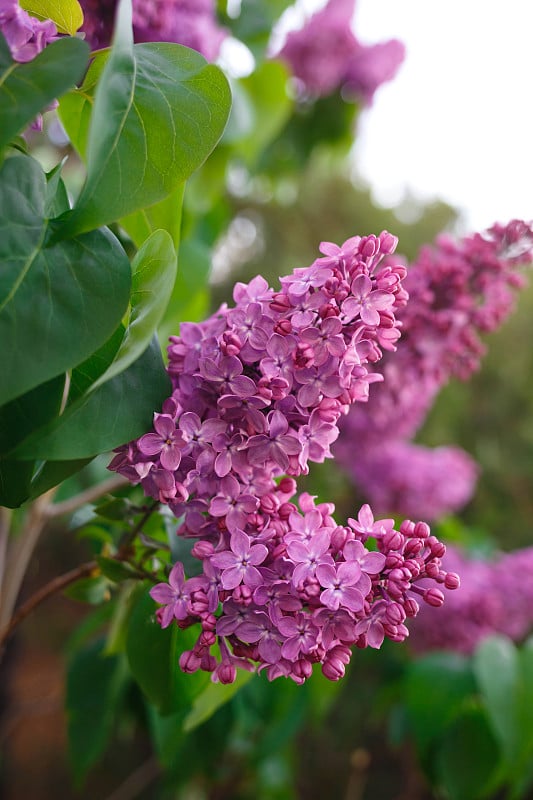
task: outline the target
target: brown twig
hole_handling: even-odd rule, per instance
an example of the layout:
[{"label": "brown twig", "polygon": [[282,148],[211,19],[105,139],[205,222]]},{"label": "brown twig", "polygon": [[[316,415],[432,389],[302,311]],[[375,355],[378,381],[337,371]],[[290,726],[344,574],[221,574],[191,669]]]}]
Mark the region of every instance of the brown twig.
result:
[{"label": "brown twig", "polygon": [[120,475],[115,475],[100,484],[90,487],[86,490],[62,502],[49,505],[46,510],[46,517],[49,519],[73,513],[84,505],[92,502],[111,492],[128,485],[128,480]]},{"label": "brown twig", "polygon": [[20,606],[11,619],[9,623],[0,634],[0,650],[16,628],[37,606],[49,597],[56,593],[61,591],[71,584],[83,577],[89,576],[99,566],[95,560],[84,563],[64,574],[56,577],[28,598],[28,600]]}]

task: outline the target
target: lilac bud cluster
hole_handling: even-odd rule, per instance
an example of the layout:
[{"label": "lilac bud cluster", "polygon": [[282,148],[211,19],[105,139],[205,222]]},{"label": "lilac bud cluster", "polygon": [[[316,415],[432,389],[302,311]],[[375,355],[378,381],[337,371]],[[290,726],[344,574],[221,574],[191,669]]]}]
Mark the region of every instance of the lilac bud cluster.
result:
[{"label": "lilac bud cluster", "polygon": [[410,626],[412,647],[418,654],[438,649],[444,649],[466,654],[471,654],[485,637],[498,633],[505,635],[518,643],[533,631],[533,547],[500,554],[489,560],[469,558],[457,548],[448,545],[443,563],[447,569],[459,570],[461,574],[461,588],[448,598],[444,608],[437,618],[429,607],[422,609],[419,616]]},{"label": "lilac bud cluster", "polygon": [[19,6],[18,0],[0,0],[0,31],[6,40],[13,60],[23,63],[31,61],[51,42],[57,38],[57,30],[55,24],[50,20],[41,21],[31,16]]},{"label": "lilac bud cluster", "polygon": [[[222,42],[228,33],[216,23],[214,0],[133,0],[133,29],[135,42],[175,42],[196,50],[204,55],[207,60],[215,61],[218,56]],[[114,19],[118,0],[79,0],[84,12],[84,23],[82,29],[93,49],[108,47],[112,38]]]},{"label": "lilac bud cluster", "polygon": [[[366,407],[353,408],[342,426],[342,435],[335,449],[335,456],[353,477],[378,512],[393,511],[430,520],[455,511],[471,498],[477,475],[477,466],[469,456],[455,448],[440,448],[436,451],[412,445],[411,441],[425,418],[439,391],[453,376],[466,380],[478,367],[485,349],[479,336],[497,328],[512,310],[517,289],[525,285],[521,269],[533,262],[533,226],[516,220],[506,225],[495,225],[485,235],[475,234],[457,243],[447,236],[441,236],[434,247],[424,247],[417,260],[409,269],[404,283],[409,295],[409,303],[398,313],[402,324],[402,337],[393,359],[386,356],[381,366],[384,381],[373,392]],[[353,458],[354,441],[359,449],[357,459]]]},{"label": "lilac bud cluster", "polygon": [[306,93],[316,96],[323,96],[341,88],[346,95],[352,96],[369,106],[375,92],[381,84],[393,78],[405,56],[405,47],[397,39],[369,46],[361,44],[353,34],[351,25],[354,12],[355,0],[330,0],[325,7],[313,15],[301,29],[289,32],[282,48],[276,56],[286,62],[295,78],[301,83]]},{"label": "lilac bud cluster", "polygon": [[[408,300],[402,284],[405,268],[382,260],[393,253],[398,240],[385,231],[378,236],[352,237],[341,246],[322,242],[323,258],[281,280],[281,291],[272,291],[261,276],[234,288],[235,308],[223,307],[203,324],[182,324],[180,337],[171,337],[168,369],[173,385],[172,395],[154,418],[154,430],[118,450],[110,468],[141,484],[148,495],[169,506],[180,522],[177,533],[191,542],[199,573],[186,579],[182,563],[174,565],[168,581],[153,588],[152,597],[163,605],[158,614],[163,627],[175,620],[182,628],[200,622],[201,630],[196,646],[180,658],[184,671],[208,670],[216,681],[233,682],[236,666],[265,669],[270,678],[286,675],[302,683],[318,661],[330,679],[342,677],[353,645],[379,647],[385,636],[400,642],[408,633],[403,621],[418,612],[417,597],[438,606],[444,599],[439,588],[420,588],[418,582],[426,577],[453,589],[458,580],[443,573],[439,564],[445,549],[424,524],[406,522],[396,532],[391,519],[375,522],[368,506],[344,527],[334,522],[332,504],[317,505],[305,494],[298,507],[291,501],[296,491],[295,477],[308,472],[308,461],[323,462],[338,434],[338,420],[354,402],[367,400],[370,383],[381,378],[372,371],[383,350],[394,351],[400,331],[395,312]],[[364,545],[370,535],[376,540],[378,552],[370,552]],[[210,652],[217,641],[221,662]]]}]

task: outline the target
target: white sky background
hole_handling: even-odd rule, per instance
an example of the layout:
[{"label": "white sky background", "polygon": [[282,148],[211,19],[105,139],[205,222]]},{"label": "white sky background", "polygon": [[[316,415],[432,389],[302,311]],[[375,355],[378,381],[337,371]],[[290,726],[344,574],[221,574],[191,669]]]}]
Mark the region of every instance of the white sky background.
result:
[{"label": "white sky background", "polygon": [[515,217],[533,219],[533,1],[524,0],[357,0],[354,30],[361,42],[372,43],[391,38],[401,39],[407,47],[407,57],[396,78],[378,90],[372,107],[360,119],[355,159],[358,172],[372,186],[376,200],[385,205],[396,204],[407,189],[420,199],[441,197],[462,211],[462,227],[468,230],[481,229]]}]

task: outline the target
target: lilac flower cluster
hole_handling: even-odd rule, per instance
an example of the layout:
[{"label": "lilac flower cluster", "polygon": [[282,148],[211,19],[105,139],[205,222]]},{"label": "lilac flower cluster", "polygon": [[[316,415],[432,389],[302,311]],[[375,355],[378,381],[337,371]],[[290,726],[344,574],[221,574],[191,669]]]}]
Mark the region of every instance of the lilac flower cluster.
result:
[{"label": "lilac flower cluster", "polygon": [[[440,390],[454,376],[465,379],[478,368],[484,349],[480,336],[497,328],[511,311],[517,289],[525,285],[521,269],[533,262],[533,226],[516,220],[506,225],[495,225],[484,235],[476,234],[456,243],[448,236],[440,236],[435,247],[425,247],[407,274],[405,285],[411,299],[399,315],[402,325],[402,337],[394,358],[385,358],[381,367],[384,380],[373,392],[366,407],[353,408],[342,426],[342,434],[335,448],[335,456],[353,477],[379,513],[391,511],[432,520],[459,509],[470,498],[475,486],[477,467],[471,458],[457,449],[439,448],[433,451],[410,444]],[[357,459],[352,456],[355,441],[358,448]]]},{"label": "lilac flower cluster", "polygon": [[412,648],[419,653],[440,649],[445,649],[467,654],[472,653],[483,639],[498,632],[518,642],[524,639],[533,629],[533,547],[500,554],[490,560],[469,558],[457,548],[448,546],[443,562],[447,569],[459,570],[461,574],[461,588],[449,598],[437,619],[429,608],[424,608],[410,627]]},{"label": "lilac flower cluster", "polygon": [[[309,461],[320,462],[331,455],[330,446],[338,434],[337,421],[353,402],[364,401],[377,374],[370,371],[386,349],[393,351],[400,332],[395,313],[405,304],[404,267],[382,261],[396,248],[397,239],[385,231],[380,236],[352,237],[341,246],[322,242],[323,258],[281,280],[281,291],[272,291],[261,276],[234,288],[235,308],[223,307],[203,324],[182,324],[180,337],[171,337],[168,370],[173,382],[173,394],[154,418],[154,430],[118,450],[110,466],[170,508],[180,520],[178,535],[193,540],[191,555],[199,560],[199,574],[186,578],[181,562],[173,567],[169,581],[153,588],[152,597],[163,605],[158,614],[163,627],[175,620],[181,627],[202,623],[197,644],[179,660],[183,671],[208,670],[216,681],[233,682],[237,667],[265,669],[270,678],[286,675],[302,683],[318,661],[330,679],[342,677],[353,645],[379,647],[385,636],[399,642],[408,634],[404,621],[418,611],[417,597],[438,606],[444,598],[438,587],[420,588],[417,583],[425,578],[454,589],[459,579],[440,570],[440,561],[445,549],[424,523],[405,522],[396,532],[391,519],[375,522],[368,505],[345,527],[336,524],[331,503],[315,505],[312,497],[303,494],[298,507],[291,501],[297,488],[293,477],[307,473]],[[370,536],[376,540],[378,552],[370,552],[364,545]],[[218,663],[210,649],[218,642],[221,659]]]},{"label": "lilac flower cluster", "polygon": [[351,26],[356,0],[330,0],[325,7],[313,15],[301,29],[289,32],[285,42],[277,57],[286,62],[295,78],[301,82],[306,92],[316,96],[324,96],[340,88],[359,99],[367,106],[371,103],[375,92],[380,85],[394,77],[405,56],[405,47],[397,39],[369,46],[361,44],[353,34]]},{"label": "lilac flower cluster", "polygon": [[[203,54],[207,60],[214,61],[218,56],[222,42],[226,36],[226,31],[216,23],[214,0],[133,0],[133,27],[135,42],[154,42],[161,41],[178,43],[196,50]],[[112,37],[114,20],[118,0],[80,0],[84,13],[84,23],[82,28],[92,48],[95,49],[109,46]]]},{"label": "lilac flower cluster", "polygon": [[57,38],[57,30],[55,24],[50,20],[41,21],[31,16],[19,6],[18,0],[0,0],[0,31],[8,44],[13,60],[23,63],[31,61],[51,42]]}]

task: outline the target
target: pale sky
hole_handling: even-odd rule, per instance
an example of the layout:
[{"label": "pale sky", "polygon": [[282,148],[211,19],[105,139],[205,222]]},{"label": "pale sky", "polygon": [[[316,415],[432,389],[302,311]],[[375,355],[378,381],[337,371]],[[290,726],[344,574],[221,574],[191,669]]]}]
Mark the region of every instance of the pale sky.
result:
[{"label": "pale sky", "polygon": [[357,0],[354,30],[359,38],[368,43],[396,37],[407,45],[407,58],[395,80],[379,89],[372,107],[361,120],[355,153],[357,169],[374,189],[376,200],[388,205],[400,200],[406,187],[419,197],[440,197],[462,209],[465,229],[481,229],[497,221],[504,222],[513,217],[533,220],[533,2],[528,0]]}]

